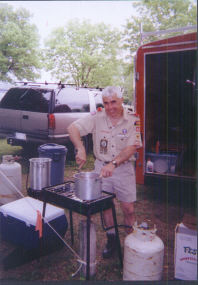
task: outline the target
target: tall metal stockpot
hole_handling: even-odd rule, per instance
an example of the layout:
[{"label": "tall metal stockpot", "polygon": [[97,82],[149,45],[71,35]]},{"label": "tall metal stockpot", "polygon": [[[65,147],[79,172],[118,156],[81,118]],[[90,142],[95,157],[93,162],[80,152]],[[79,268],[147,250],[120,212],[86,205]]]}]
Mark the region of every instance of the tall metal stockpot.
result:
[{"label": "tall metal stockpot", "polygon": [[92,172],[80,172],[74,175],[75,184],[74,187],[75,195],[82,200],[92,200],[100,198],[102,193],[102,179],[99,175],[98,173]]},{"label": "tall metal stockpot", "polygon": [[46,187],[51,186],[51,163],[52,159],[50,158],[31,158],[30,160],[29,158],[30,164],[30,188],[34,190],[42,190],[42,188]]}]

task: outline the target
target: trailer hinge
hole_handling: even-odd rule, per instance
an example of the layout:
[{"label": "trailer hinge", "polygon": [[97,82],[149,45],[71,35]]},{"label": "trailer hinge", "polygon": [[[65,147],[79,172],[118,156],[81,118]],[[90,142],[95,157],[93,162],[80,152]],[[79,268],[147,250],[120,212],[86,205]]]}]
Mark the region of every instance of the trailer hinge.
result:
[{"label": "trailer hinge", "polygon": [[138,80],[139,80],[139,72],[136,72],[135,75],[135,79]]}]

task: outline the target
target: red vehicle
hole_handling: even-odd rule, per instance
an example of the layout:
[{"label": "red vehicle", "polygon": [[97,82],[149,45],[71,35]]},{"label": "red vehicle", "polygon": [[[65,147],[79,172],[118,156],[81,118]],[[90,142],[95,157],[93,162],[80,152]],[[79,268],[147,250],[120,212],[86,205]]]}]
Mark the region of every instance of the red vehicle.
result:
[{"label": "red vehicle", "polygon": [[136,113],[140,116],[141,122],[141,131],[143,143],[143,147],[139,151],[136,166],[136,176],[138,184],[143,184],[157,179],[169,181],[174,180],[196,182],[196,156],[197,146],[196,137],[197,119],[196,96],[197,46],[197,40],[196,33],[191,33],[183,35],[176,36],[142,45],[137,51],[135,63],[135,76],[136,88],[135,92],[136,98]]}]

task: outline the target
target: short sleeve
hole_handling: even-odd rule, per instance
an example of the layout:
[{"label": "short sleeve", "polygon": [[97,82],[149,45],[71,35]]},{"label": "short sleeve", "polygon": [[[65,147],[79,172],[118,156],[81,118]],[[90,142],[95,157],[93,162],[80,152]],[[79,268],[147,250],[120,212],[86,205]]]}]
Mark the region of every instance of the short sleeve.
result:
[{"label": "short sleeve", "polygon": [[93,115],[89,114],[91,115],[88,115],[73,122],[72,125],[75,125],[78,129],[80,133],[81,136],[86,136],[88,134],[93,132],[94,127],[95,123],[95,119]]}]

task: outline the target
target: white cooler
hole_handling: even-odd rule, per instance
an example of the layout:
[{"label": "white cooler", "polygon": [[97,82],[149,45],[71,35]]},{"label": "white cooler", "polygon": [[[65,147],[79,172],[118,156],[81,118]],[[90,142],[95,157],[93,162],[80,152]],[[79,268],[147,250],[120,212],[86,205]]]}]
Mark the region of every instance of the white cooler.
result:
[{"label": "white cooler", "polygon": [[[21,199],[11,202],[0,207],[0,228],[1,238],[4,240],[20,246],[24,247],[28,249],[36,248],[40,245],[39,232],[35,230],[36,226],[37,216],[37,210],[39,210],[42,216],[43,202],[30,197],[26,197]],[[45,219],[61,236],[65,235],[68,225],[64,210],[58,207],[46,203]],[[48,247],[52,246],[56,243],[62,242],[55,232],[52,230],[46,222],[44,222],[43,227],[43,235],[42,237],[43,245]]]}]

